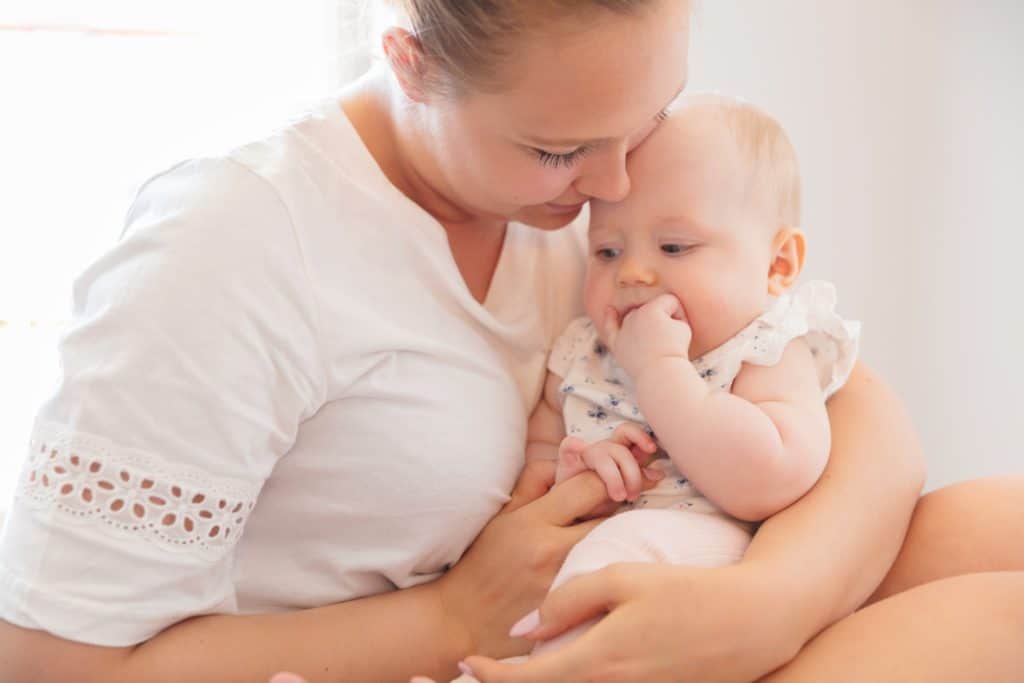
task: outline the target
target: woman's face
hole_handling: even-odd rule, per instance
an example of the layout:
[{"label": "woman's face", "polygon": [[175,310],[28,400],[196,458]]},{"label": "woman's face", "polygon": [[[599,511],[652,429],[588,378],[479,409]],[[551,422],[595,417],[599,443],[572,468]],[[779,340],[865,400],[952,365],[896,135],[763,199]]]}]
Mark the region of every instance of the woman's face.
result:
[{"label": "woman's face", "polygon": [[560,22],[523,39],[513,62],[503,72],[505,87],[498,93],[472,93],[427,109],[427,134],[443,194],[457,206],[475,216],[518,220],[543,229],[558,229],[572,222],[588,199],[621,200],[631,188],[624,157],[657,126],[662,112],[686,84],[689,4],[683,0],[653,0],[649,6],[628,17],[603,11],[581,23]]}]

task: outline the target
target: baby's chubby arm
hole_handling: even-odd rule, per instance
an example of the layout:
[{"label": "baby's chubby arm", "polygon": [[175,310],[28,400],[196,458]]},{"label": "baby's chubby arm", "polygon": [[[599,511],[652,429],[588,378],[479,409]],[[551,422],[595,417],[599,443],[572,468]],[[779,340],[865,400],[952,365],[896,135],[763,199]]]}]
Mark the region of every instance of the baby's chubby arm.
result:
[{"label": "baby's chubby arm", "polygon": [[527,426],[526,460],[544,460],[557,461],[560,445],[566,436],[559,394],[559,390],[563,379],[554,373],[548,372],[541,398],[530,417]]},{"label": "baby's chubby arm", "polygon": [[676,298],[665,294],[630,315],[620,328],[616,319],[606,323],[606,338],[613,339],[612,352],[635,382],[638,403],[669,456],[706,496],[736,518],[755,521],[767,518],[802,497],[818,479],[826,464],[830,442],[829,426],[813,357],[802,339],[789,343],[779,363],[771,367],[745,365],[733,384],[733,393],[711,391],[686,356],[691,334]]}]

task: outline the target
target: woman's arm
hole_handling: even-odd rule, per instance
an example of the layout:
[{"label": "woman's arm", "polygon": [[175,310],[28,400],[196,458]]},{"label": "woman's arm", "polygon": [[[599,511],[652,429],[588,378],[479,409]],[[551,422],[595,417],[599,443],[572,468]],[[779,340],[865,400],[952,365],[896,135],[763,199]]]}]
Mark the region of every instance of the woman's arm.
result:
[{"label": "woman's arm", "polygon": [[133,648],[107,648],[71,642],[41,631],[24,630],[0,620],[0,679],[15,681],[79,681],[83,683],[235,681],[249,683],[268,680],[274,672],[288,667],[301,672],[311,681],[407,681],[411,671],[428,670],[439,676],[458,674],[453,664],[470,650],[470,641],[451,629],[436,583],[325,607],[275,615],[233,616],[217,615],[194,618],[170,627],[149,641]]},{"label": "woman's arm", "polygon": [[[708,680],[746,682],[763,675],[790,660],[809,639],[832,623],[855,610],[880,583],[899,549],[925,477],[924,461],[916,435],[899,398],[870,370],[858,363],[846,386],[828,404],[833,436],[831,457],[822,477],[809,494],[762,525],[741,564],[715,569],[622,564],[567,582],[551,593],[540,607],[540,626],[528,636],[532,639],[548,639],[589,618],[609,612],[594,628],[561,650],[540,655],[517,667],[477,656],[467,660],[480,680],[488,683],[557,680],[588,680],[614,667],[619,680]],[[680,609],[666,610],[664,605],[677,603]]]},{"label": "woman's arm", "polygon": [[458,564],[438,580],[412,588],[338,604],[283,614],[242,616],[214,615],[197,617],[172,626],[145,643],[131,648],[108,648],[71,642],[40,631],[21,629],[0,620],[0,681],[111,683],[206,681],[250,683],[268,680],[273,673],[287,668],[303,674],[312,683],[320,681],[399,681],[405,683],[413,673],[427,673],[443,680],[459,675],[455,663],[466,654],[482,651],[497,657],[526,653],[529,644],[507,636],[512,623],[541,600],[569,549],[601,520],[574,525],[574,521],[608,500],[604,485],[594,473],[585,473],[548,490],[554,477],[554,462],[535,462],[526,467],[507,506],[487,525]]},{"label": "woman's arm", "polygon": [[902,544],[926,476],[925,459],[912,424],[899,397],[863,363],[858,363],[844,388],[827,404],[832,432],[832,448],[829,462],[818,484],[800,501],[763,523],[746,554],[744,563],[761,566],[773,577],[771,582],[790,593],[800,609],[788,623],[795,644],[801,645],[831,623],[853,612],[868,598],[886,575]]}]

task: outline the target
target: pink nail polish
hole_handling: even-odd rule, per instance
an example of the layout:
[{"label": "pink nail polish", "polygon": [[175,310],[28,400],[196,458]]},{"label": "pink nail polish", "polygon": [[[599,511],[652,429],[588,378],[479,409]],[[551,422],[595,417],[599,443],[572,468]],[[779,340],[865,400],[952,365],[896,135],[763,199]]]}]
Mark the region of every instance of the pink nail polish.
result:
[{"label": "pink nail polish", "polygon": [[539,610],[534,610],[525,616],[513,625],[509,632],[509,636],[516,638],[521,637],[535,630],[539,625]]},{"label": "pink nail polish", "polygon": [[458,664],[458,667],[462,674],[473,677],[475,677],[475,675],[470,667],[464,662],[460,661]]}]

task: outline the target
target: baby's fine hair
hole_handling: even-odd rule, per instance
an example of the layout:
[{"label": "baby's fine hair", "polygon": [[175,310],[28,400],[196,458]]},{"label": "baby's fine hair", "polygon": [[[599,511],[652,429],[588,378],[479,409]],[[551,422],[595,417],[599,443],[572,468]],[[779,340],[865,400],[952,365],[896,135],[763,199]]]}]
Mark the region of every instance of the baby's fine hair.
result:
[{"label": "baby's fine hair", "polygon": [[801,180],[796,152],[786,132],[776,119],[751,103],[740,98],[715,94],[695,94],[681,97],[673,104],[673,110],[678,112],[688,107],[709,108],[726,126],[731,133],[742,158],[751,165],[751,188],[764,190],[775,202],[779,226],[799,227],[801,223]]}]

